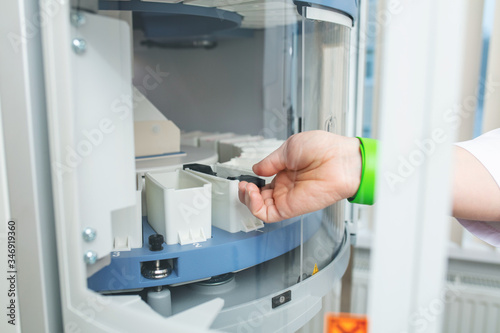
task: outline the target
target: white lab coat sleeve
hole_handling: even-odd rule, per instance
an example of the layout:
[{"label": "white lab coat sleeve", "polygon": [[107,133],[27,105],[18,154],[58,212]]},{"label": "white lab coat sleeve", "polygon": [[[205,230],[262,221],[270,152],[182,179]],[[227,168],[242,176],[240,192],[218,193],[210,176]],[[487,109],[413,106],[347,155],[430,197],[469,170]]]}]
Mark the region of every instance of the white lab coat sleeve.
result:
[{"label": "white lab coat sleeve", "polygon": [[[456,145],[465,149],[475,156],[485,167],[490,173],[499,187],[500,185],[500,128],[486,133],[472,140],[458,143]],[[471,220],[458,219],[459,222],[470,232],[479,238],[493,246],[500,247],[500,222],[471,221]]]}]

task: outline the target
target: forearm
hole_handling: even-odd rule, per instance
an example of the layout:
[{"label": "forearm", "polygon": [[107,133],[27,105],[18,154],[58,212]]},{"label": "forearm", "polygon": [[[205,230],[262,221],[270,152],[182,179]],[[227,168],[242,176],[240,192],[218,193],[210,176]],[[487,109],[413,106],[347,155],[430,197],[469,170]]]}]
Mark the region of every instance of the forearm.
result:
[{"label": "forearm", "polygon": [[495,181],[489,172],[476,157],[466,150],[460,147],[454,147],[454,164],[453,187],[453,216],[459,218],[470,220],[487,221],[500,221],[500,188]]},{"label": "forearm", "polygon": [[[489,171],[483,164],[484,154],[480,155],[481,161],[474,155],[467,150],[459,146],[453,147],[453,189],[452,193],[453,197],[453,209],[452,213],[454,217],[468,220],[479,221],[500,222],[500,188],[495,179],[490,172],[492,169],[496,170],[496,160],[488,159],[488,163]],[[493,154],[498,150],[495,145]]]}]

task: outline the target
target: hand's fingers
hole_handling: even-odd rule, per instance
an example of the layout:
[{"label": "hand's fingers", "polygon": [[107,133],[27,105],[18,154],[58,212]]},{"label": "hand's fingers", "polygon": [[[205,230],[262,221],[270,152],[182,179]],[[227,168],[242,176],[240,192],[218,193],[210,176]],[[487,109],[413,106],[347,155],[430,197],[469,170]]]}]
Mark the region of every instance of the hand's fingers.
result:
[{"label": "hand's fingers", "polygon": [[241,203],[245,204],[245,198],[246,186],[247,182],[243,181],[240,181],[238,185],[238,196]]},{"label": "hand's fingers", "polygon": [[263,198],[264,202],[266,202],[266,200],[270,199],[274,200],[273,196],[274,192],[274,187],[269,184],[267,185],[261,189],[261,194]]},{"label": "hand's fingers", "polygon": [[268,198],[264,201],[262,193],[269,192],[272,194],[272,189],[268,189],[262,192],[258,188],[258,187],[251,183],[248,183],[246,187],[245,198],[245,203],[250,210],[253,215],[261,220],[265,222],[275,222],[279,221],[283,219],[280,215],[274,203],[272,196]]},{"label": "hand's fingers", "polygon": [[286,168],[286,147],[287,143],[285,143],[261,161],[253,166],[254,173],[260,176],[268,177],[273,175]]},{"label": "hand's fingers", "polygon": [[247,183],[245,187],[245,204],[254,215],[255,215],[255,213],[261,210],[264,204],[264,201],[261,194],[259,189],[255,184],[251,183]]}]

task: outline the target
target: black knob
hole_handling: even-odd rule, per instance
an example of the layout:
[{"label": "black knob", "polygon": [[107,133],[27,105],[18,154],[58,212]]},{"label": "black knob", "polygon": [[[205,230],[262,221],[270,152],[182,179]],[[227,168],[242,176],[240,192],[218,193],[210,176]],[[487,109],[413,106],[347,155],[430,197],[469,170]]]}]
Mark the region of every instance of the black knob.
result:
[{"label": "black knob", "polygon": [[153,251],[160,251],[163,249],[163,245],[164,239],[163,235],[159,234],[153,234],[149,236],[148,241],[149,239],[150,250]]}]

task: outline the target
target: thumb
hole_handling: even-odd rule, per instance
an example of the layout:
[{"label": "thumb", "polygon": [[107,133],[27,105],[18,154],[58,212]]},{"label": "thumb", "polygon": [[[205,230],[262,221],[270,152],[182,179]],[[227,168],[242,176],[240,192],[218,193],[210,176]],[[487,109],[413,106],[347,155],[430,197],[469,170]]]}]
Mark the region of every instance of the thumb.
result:
[{"label": "thumb", "polygon": [[261,176],[267,177],[272,176],[276,174],[280,171],[286,169],[286,147],[287,143],[285,143],[261,161],[254,165],[252,169],[255,174]]}]

